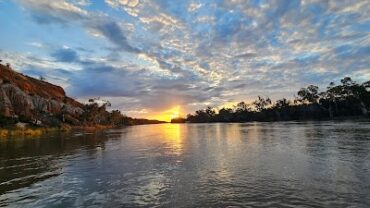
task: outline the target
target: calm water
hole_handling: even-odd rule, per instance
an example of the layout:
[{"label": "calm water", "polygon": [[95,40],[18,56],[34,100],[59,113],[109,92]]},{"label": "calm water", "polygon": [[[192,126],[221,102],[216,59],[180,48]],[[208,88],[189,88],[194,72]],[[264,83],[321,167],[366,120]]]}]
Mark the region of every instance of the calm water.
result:
[{"label": "calm water", "polygon": [[54,135],[47,138],[0,140],[0,207],[119,207],[310,207],[370,207],[370,122],[311,122],[299,123],[289,122],[284,123],[214,124],[167,124],[129,127],[98,134],[90,134]]}]

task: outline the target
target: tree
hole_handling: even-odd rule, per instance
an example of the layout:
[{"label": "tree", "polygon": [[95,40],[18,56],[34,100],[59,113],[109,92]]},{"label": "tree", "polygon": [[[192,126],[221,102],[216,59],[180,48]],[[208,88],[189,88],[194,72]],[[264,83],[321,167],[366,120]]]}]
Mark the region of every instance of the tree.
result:
[{"label": "tree", "polygon": [[110,101],[100,100],[100,98],[94,98],[88,100],[89,103],[84,106],[84,111],[82,115],[83,120],[88,123],[97,124],[108,124],[110,119],[110,114],[111,113],[107,112],[106,108],[111,106]]},{"label": "tree", "polygon": [[39,80],[44,81],[47,79],[43,76],[41,74],[39,77]]},{"label": "tree", "polygon": [[242,101],[243,102],[238,103],[234,108],[235,108],[235,112],[240,112],[251,111],[250,105]]},{"label": "tree", "polygon": [[363,83],[362,86],[365,87],[366,90],[369,91],[370,91],[370,80],[368,81]]},{"label": "tree", "polygon": [[327,106],[328,111],[329,113],[329,117],[331,118],[335,117],[334,116],[333,104],[335,106],[335,110],[336,112],[338,108],[337,101],[337,95],[338,93],[334,82],[331,82],[327,88],[327,90],[326,92],[322,92],[319,94],[320,98],[319,102],[323,107]]},{"label": "tree", "polygon": [[216,112],[212,107],[208,107],[204,110],[197,110],[194,115],[189,114],[187,117],[187,120],[193,122],[197,123],[201,123],[210,122],[215,120]]},{"label": "tree", "polygon": [[[291,105],[291,101],[284,98],[276,101],[271,108],[271,98],[258,96],[258,99],[250,104],[243,102],[238,103],[233,109],[227,108],[221,108],[216,114],[210,106],[204,110],[199,110],[193,115],[189,114],[187,118],[188,122],[234,122],[257,121],[295,120],[316,119],[323,119],[332,118],[335,116],[354,116],[369,115],[370,107],[370,81],[359,84],[354,81],[349,77],[344,77],[338,86],[332,81],[324,92],[319,92],[319,87],[314,85],[310,85],[299,90],[294,101],[296,105]],[[249,108],[252,103],[253,109]]]},{"label": "tree", "polygon": [[219,110],[218,117],[218,121],[224,121],[228,122],[232,120],[233,116],[233,110],[230,108],[223,108]]},{"label": "tree", "polygon": [[205,111],[209,118],[213,118],[216,114],[215,110],[211,107],[209,106],[208,106]]},{"label": "tree", "polygon": [[193,118],[195,122],[200,122],[202,123],[211,121],[210,120],[208,114],[204,111],[206,110],[200,110],[196,111],[194,116]]},{"label": "tree", "polygon": [[171,123],[185,123],[186,121],[186,119],[181,117],[177,117],[179,118],[175,118],[171,119]]},{"label": "tree", "polygon": [[66,105],[63,105],[61,109],[61,117],[63,124],[65,121],[65,115],[67,111],[67,109]]},{"label": "tree", "polygon": [[266,109],[267,106],[271,105],[271,99],[267,97],[265,98],[258,96],[258,99],[253,102],[253,104],[258,112],[260,112]]},{"label": "tree", "polygon": [[310,85],[306,88],[301,88],[297,93],[298,97],[299,95],[298,101],[302,103],[316,103],[319,97],[319,92],[318,94],[319,87],[314,85]]},{"label": "tree", "polygon": [[274,108],[280,109],[288,107],[290,105],[290,101],[285,98],[278,100],[275,102]]},{"label": "tree", "polygon": [[114,110],[110,113],[110,117],[109,119],[111,124],[114,125],[119,125],[123,124],[123,116],[119,110]]}]

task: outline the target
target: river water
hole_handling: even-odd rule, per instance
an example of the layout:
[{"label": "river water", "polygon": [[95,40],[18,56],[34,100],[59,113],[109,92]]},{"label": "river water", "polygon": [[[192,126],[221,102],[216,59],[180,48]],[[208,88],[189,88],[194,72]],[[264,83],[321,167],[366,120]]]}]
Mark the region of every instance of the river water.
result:
[{"label": "river water", "polygon": [[95,134],[78,132],[70,134],[57,134],[36,138],[0,139],[0,207],[175,207],[370,207],[370,122],[283,122],[278,123],[210,124],[170,124],[135,126],[111,130]]}]

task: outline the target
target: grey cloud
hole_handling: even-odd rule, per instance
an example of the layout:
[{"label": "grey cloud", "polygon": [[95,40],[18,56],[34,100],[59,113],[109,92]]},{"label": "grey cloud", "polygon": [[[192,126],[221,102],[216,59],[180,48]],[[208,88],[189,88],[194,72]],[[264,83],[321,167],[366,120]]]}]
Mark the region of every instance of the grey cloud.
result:
[{"label": "grey cloud", "polygon": [[69,62],[74,62],[79,61],[79,57],[76,51],[73,50],[69,48],[63,48],[55,51],[50,55],[56,59],[56,61],[71,63]]},{"label": "grey cloud", "polygon": [[126,36],[123,31],[120,27],[115,21],[107,20],[96,20],[96,22],[94,21],[95,22],[92,21],[88,23],[88,27],[89,27],[98,31],[112,43],[117,47],[126,51],[134,53],[139,53],[140,51],[139,49],[132,46],[129,43]]}]

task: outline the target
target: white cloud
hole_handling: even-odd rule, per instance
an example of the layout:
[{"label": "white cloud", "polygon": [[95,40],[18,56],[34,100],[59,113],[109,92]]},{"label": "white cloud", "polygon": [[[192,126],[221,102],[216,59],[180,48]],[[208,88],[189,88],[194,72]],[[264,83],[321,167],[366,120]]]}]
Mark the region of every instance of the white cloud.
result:
[{"label": "white cloud", "polygon": [[[267,95],[292,97],[297,89],[309,83],[324,85],[328,80],[332,81],[344,75],[351,75],[362,78],[370,76],[365,72],[369,67],[367,56],[369,44],[369,31],[367,26],[360,26],[370,20],[366,15],[370,10],[367,1],[300,1],[265,1],[261,3],[241,0],[233,0],[221,2],[213,1],[198,1],[194,2],[182,1],[118,0],[105,0],[106,4],[128,14],[110,16],[102,11],[87,10],[88,1],[68,1],[22,0],[23,5],[38,15],[39,21],[57,20],[67,22],[74,22],[79,19],[80,25],[90,36],[97,37],[96,41],[106,46],[101,48],[99,55],[93,54],[94,58],[81,57],[80,74],[99,83],[107,82],[105,90],[97,89],[96,94],[125,99],[130,99],[130,105],[135,102],[135,109],[116,100],[116,104],[127,107],[128,111],[137,113],[170,106],[176,101],[193,110],[206,104],[215,105],[231,100],[252,99],[259,94]],[[93,96],[88,80],[81,80],[70,74],[71,82],[81,84],[68,88],[80,95]],[[43,60],[32,65],[42,68],[67,67],[77,67],[65,65],[61,66],[51,60]],[[29,43],[35,47],[42,46],[36,43]],[[85,44],[81,40],[83,47],[90,48]],[[70,44],[67,38],[64,44]],[[45,19],[39,16],[44,13]]]}]

